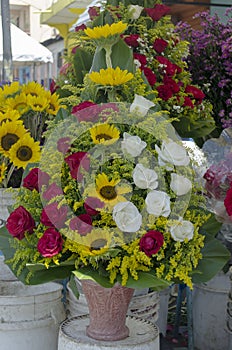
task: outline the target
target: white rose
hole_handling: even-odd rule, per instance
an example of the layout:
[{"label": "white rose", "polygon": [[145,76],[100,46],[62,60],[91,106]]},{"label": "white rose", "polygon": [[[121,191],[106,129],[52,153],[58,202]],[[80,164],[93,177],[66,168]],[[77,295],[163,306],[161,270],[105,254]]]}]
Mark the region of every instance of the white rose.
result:
[{"label": "white rose", "polygon": [[147,211],[150,214],[152,214],[156,216],[161,216],[168,217],[171,211],[170,206],[170,197],[165,192],[161,191],[154,190],[150,192],[149,192],[145,200]]},{"label": "white rose", "polygon": [[192,184],[190,180],[183,176],[175,173],[171,173],[171,180],[170,187],[174,193],[178,196],[181,196],[187,193],[191,190],[192,186]]},{"label": "white rose", "polygon": [[153,189],[157,188],[158,184],[158,180],[157,182],[158,177],[157,173],[153,170],[145,167],[141,164],[139,162],[134,169],[132,174],[134,182],[136,186],[142,189],[149,189],[153,190]]},{"label": "white rose", "polygon": [[150,108],[154,106],[155,106],[155,104],[149,100],[145,98],[142,96],[135,94],[135,98],[130,107],[130,112],[136,112],[137,109],[142,115],[143,116],[145,116]]},{"label": "white rose", "polygon": [[121,202],[115,205],[113,209],[113,219],[115,222],[118,228],[123,232],[135,232],[139,230],[141,226],[142,222],[142,216],[139,212],[137,208],[132,202],[127,201],[125,202]]},{"label": "white rose", "polygon": [[131,16],[131,19],[135,19],[135,20],[139,18],[142,11],[143,11],[143,7],[142,7],[138,5],[129,5],[128,8],[129,12]]},{"label": "white rose", "polygon": [[155,148],[159,156],[159,165],[163,165],[167,162],[173,164],[173,165],[182,166],[188,165],[190,161],[189,157],[187,154],[186,149],[182,146],[171,140],[167,141],[169,142],[164,141],[162,144],[161,149],[156,145]]},{"label": "white rose", "polygon": [[175,241],[179,241],[181,242],[185,240],[186,239],[190,240],[193,238],[194,232],[194,226],[190,221],[184,220],[181,217],[180,220],[176,225],[171,226],[170,231],[170,233],[172,237]]},{"label": "white rose", "polygon": [[122,150],[125,151],[133,157],[136,157],[140,155],[144,148],[145,150],[147,143],[141,140],[140,137],[136,136],[133,136],[125,132],[123,134],[123,140],[121,143]]}]

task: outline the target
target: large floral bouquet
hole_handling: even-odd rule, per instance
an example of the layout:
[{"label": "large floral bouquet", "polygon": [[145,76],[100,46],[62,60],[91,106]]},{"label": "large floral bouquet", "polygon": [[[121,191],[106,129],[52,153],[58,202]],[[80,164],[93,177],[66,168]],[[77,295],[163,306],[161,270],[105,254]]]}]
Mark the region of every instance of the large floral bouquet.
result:
[{"label": "large floral bouquet", "polygon": [[213,115],[217,128],[217,133],[213,133],[215,137],[218,137],[223,129],[232,126],[232,66],[232,20],[231,16],[232,10],[228,8],[222,21],[217,14],[211,15],[207,12],[197,13],[196,17],[201,19],[201,30],[194,30],[188,23],[179,23],[177,29],[182,39],[188,40],[190,44],[189,50],[189,54],[187,58],[189,69],[192,75],[193,83],[197,83],[213,106]]},{"label": "large floral bouquet", "polygon": [[[155,103],[159,103],[162,109],[167,111],[172,119],[172,123],[181,137],[192,137],[197,139],[209,134],[215,127],[214,121],[211,115],[212,105],[205,99],[205,95],[200,88],[192,83],[192,78],[184,58],[188,55],[188,43],[180,39],[168,14],[170,9],[159,1],[116,1],[108,0],[101,10],[96,6],[89,9],[91,21],[76,27],[75,33],[71,34],[73,46],[59,80],[57,82],[60,94],[71,96],[64,101],[72,107],[80,102],[81,89],[85,73],[91,70],[96,72],[118,66],[132,72],[132,60],[136,67],[136,76],[123,91],[121,90],[115,95],[114,100],[133,102],[134,92],[146,97]],[[84,97],[96,102],[95,96],[89,94]],[[101,102],[105,102],[103,93],[97,99]],[[107,36],[111,32],[113,40],[109,41]],[[111,65],[107,58],[112,56]],[[120,35],[120,40],[114,34]],[[107,54],[105,59],[105,50]]]},{"label": "large floral bouquet", "polygon": [[[129,105],[109,103],[83,109],[72,119],[69,115],[53,129],[44,147],[40,166],[32,169],[24,178],[22,187],[16,199],[16,204],[7,221],[5,232],[1,234],[1,241],[5,243],[4,254],[7,254],[8,262],[15,273],[27,283],[36,283],[69,276],[72,270],[79,278],[92,278],[108,288],[116,282],[132,287],[152,287],[158,290],[173,282],[182,282],[191,287],[194,281],[203,280],[212,277],[215,271],[204,264],[204,259],[214,260],[217,272],[226,262],[228,254],[225,248],[214,241],[213,236],[206,238],[205,231],[210,221],[210,215],[205,209],[204,197],[199,186],[194,180],[194,175],[189,156],[171,125],[160,112],[145,111],[134,104]],[[207,239],[210,243],[210,257],[208,256]],[[220,257],[218,265],[217,256],[218,252]]]},{"label": "large floral bouquet", "polygon": [[44,89],[40,84],[33,82],[21,85],[17,82],[14,82],[9,85],[4,85],[0,92],[0,187],[19,187],[22,179],[22,171],[29,163],[38,162],[40,158],[40,147],[43,141],[42,134],[45,129],[45,125],[47,120],[57,114],[61,106],[59,102],[59,97],[56,93],[52,94]]}]

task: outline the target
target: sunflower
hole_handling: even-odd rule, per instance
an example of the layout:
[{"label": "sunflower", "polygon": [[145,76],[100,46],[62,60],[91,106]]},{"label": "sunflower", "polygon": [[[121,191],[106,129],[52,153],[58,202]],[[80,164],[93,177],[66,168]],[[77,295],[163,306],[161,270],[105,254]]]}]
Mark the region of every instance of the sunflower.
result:
[{"label": "sunflower", "polygon": [[114,143],[119,139],[120,133],[118,129],[112,125],[108,124],[100,124],[91,128],[90,131],[91,136],[94,143],[95,144],[100,144],[109,145]]},{"label": "sunflower", "polygon": [[15,166],[19,168],[21,167],[25,169],[28,163],[38,162],[40,159],[40,153],[41,155],[40,149],[39,142],[35,142],[33,138],[31,137],[29,133],[27,133],[17,142],[10,148],[9,155],[10,160],[14,165]]},{"label": "sunflower", "polygon": [[1,164],[0,165],[0,182],[1,184],[4,179],[6,174],[7,167],[4,162]]},{"label": "sunflower", "polygon": [[39,84],[35,82],[30,82],[28,83],[23,85],[22,88],[22,93],[26,93],[24,94],[29,95],[37,97],[42,96],[40,95],[44,94],[44,90],[42,86]]},{"label": "sunflower", "polygon": [[4,122],[8,121],[11,122],[21,122],[19,121],[20,115],[20,113],[18,111],[14,110],[8,110],[4,112],[5,113],[0,112],[0,125]]},{"label": "sunflower", "polygon": [[11,109],[16,110],[21,114],[22,114],[26,113],[29,109],[30,108],[27,102],[27,97],[25,93],[20,93],[20,94],[16,96],[13,98],[8,98],[6,101],[6,106]]},{"label": "sunflower", "polygon": [[42,95],[40,96],[35,96],[29,95],[28,94],[27,99],[28,104],[33,111],[36,111],[41,112],[45,110],[48,105],[48,101],[46,97]]},{"label": "sunflower", "polygon": [[9,85],[4,85],[4,87],[1,91],[0,96],[6,98],[10,97],[8,96],[12,96],[14,95],[20,91],[20,86],[19,82],[14,82]]},{"label": "sunflower", "polygon": [[119,35],[123,33],[127,27],[127,24],[121,21],[117,23],[113,23],[112,25],[107,24],[102,26],[97,26],[92,29],[90,28],[86,28],[84,31],[88,38],[96,40],[95,39],[107,38],[111,36]]},{"label": "sunflower", "polygon": [[99,228],[95,228],[90,233],[85,236],[80,236],[80,239],[78,239],[78,244],[80,244],[82,248],[82,255],[86,257],[89,256],[94,256],[103,254],[108,251],[111,246],[112,238],[109,231],[105,229]]},{"label": "sunflower", "polygon": [[[55,93],[51,95],[51,94],[48,90],[46,93],[46,96],[48,100],[48,105],[46,109],[47,114],[56,115],[59,110],[61,107],[59,101],[59,96],[56,94]],[[61,106],[64,108],[65,108],[65,106]]]},{"label": "sunflower", "polygon": [[8,157],[9,155],[9,151],[14,144],[25,135],[27,131],[24,127],[20,122],[12,122],[6,121],[8,122],[3,122],[0,129],[0,153],[2,153],[6,156]]},{"label": "sunflower", "polygon": [[96,176],[96,185],[91,185],[86,188],[84,195],[95,197],[99,198],[101,201],[105,203],[104,209],[107,208],[110,210],[119,202],[125,201],[127,200],[123,195],[131,192],[131,186],[124,183],[120,183],[120,179],[116,180],[115,179],[109,180],[108,176],[104,173],[101,173]]},{"label": "sunflower", "polygon": [[100,69],[100,72],[93,72],[89,74],[89,77],[94,83],[102,85],[117,86],[123,84],[127,82],[133,78],[133,74],[128,72],[127,70],[122,70],[118,67],[116,67],[116,69],[110,67],[106,69]]}]

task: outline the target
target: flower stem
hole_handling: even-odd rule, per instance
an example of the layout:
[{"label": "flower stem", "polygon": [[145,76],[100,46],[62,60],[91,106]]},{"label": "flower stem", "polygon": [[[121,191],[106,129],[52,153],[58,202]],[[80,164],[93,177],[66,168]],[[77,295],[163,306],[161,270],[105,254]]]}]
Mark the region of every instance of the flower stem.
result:
[{"label": "flower stem", "polygon": [[112,47],[111,45],[108,45],[104,47],[106,54],[106,64],[107,68],[112,68],[112,63],[111,59]]}]

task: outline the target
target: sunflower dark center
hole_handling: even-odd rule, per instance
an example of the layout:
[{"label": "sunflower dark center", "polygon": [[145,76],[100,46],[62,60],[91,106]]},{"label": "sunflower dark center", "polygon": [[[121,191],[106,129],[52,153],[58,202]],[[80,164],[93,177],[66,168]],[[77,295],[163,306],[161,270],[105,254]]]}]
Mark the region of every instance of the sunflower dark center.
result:
[{"label": "sunflower dark center", "polygon": [[49,105],[49,109],[53,111],[55,111],[55,106],[54,105],[50,103]]},{"label": "sunflower dark center", "polygon": [[18,148],[20,149],[18,149],[16,154],[18,159],[22,161],[29,161],[32,157],[32,151],[30,147],[24,145],[20,147]]},{"label": "sunflower dark center", "polygon": [[104,199],[111,200],[115,199],[117,197],[117,193],[114,186],[111,186],[107,185],[109,186],[104,186],[99,190],[100,194]]},{"label": "sunflower dark center", "polygon": [[37,107],[41,108],[44,107],[40,104],[38,103],[33,105],[35,106],[33,107],[37,108]]},{"label": "sunflower dark center", "polygon": [[106,140],[111,140],[112,138],[110,135],[102,133],[103,134],[98,134],[96,137],[97,140],[99,141],[103,139]]},{"label": "sunflower dark center", "polygon": [[2,137],[1,142],[1,146],[5,151],[9,151],[9,150],[12,146],[13,145],[18,141],[19,137],[15,134],[11,133],[8,133]]},{"label": "sunflower dark center", "polygon": [[105,239],[98,239],[94,241],[91,244],[90,248],[93,250],[99,250],[105,246],[107,242],[107,240]]}]

